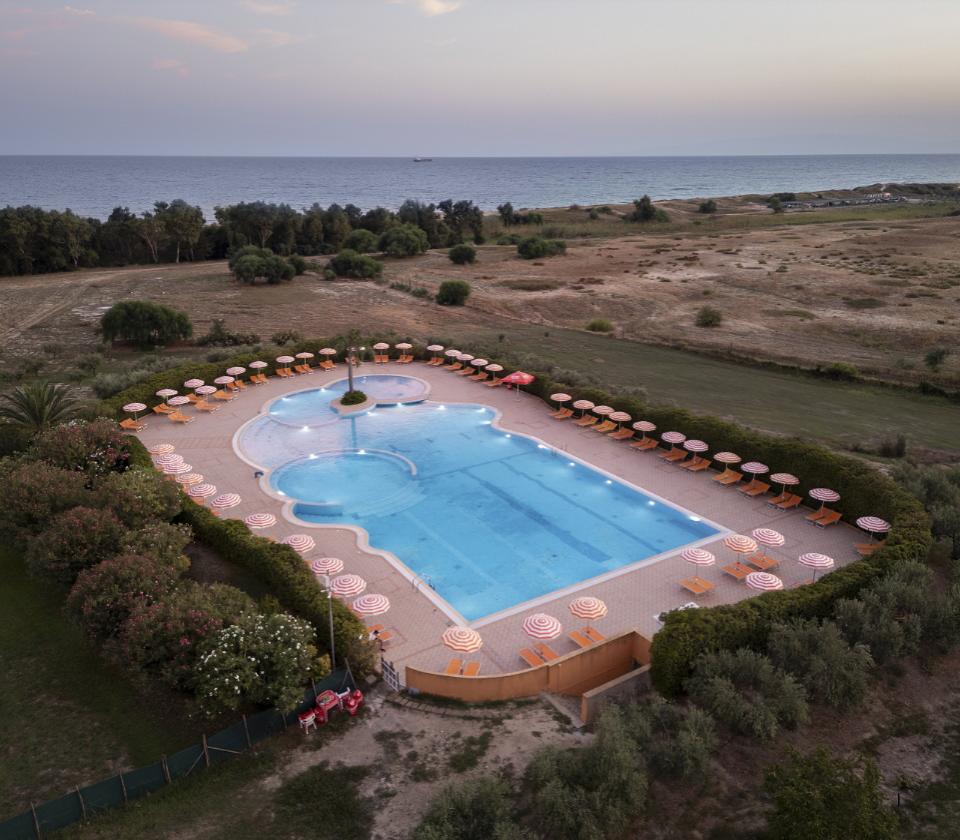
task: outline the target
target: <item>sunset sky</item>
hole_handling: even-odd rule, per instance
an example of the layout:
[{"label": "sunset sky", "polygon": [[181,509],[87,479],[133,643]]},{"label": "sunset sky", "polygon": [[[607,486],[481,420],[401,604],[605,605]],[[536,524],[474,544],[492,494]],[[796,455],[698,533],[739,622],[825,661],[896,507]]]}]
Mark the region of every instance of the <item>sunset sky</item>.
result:
[{"label": "sunset sky", "polygon": [[0,0],[0,153],[264,155],[582,155],[761,154],[960,151],[960,3],[955,0],[446,0],[127,0],[77,0],[77,5],[27,0]]}]

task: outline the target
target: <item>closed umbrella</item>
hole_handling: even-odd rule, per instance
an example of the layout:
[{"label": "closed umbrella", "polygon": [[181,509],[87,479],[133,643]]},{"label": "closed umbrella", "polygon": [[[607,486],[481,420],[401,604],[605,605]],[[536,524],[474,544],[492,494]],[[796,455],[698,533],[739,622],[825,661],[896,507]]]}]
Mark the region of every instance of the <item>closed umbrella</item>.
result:
[{"label": "closed umbrella", "polygon": [[834,558],[818,552],[809,552],[801,555],[798,560],[801,564],[814,570],[813,577],[814,582],[816,578],[817,571],[832,569],[835,564]]},{"label": "closed umbrella", "polygon": [[745,581],[748,587],[760,591],[767,591],[782,590],[784,587],[783,581],[777,576],[767,572],[752,572],[746,576]]},{"label": "closed umbrella", "polygon": [[522,628],[527,634],[533,638],[545,640],[553,639],[559,636],[562,632],[562,626],[559,620],[545,613],[536,613],[522,620]]},{"label": "closed umbrella", "polygon": [[364,594],[354,600],[351,607],[357,614],[364,616],[373,616],[380,615],[387,612],[391,606],[389,600],[385,595],[379,594]]},{"label": "closed umbrella", "polygon": [[332,594],[341,597],[350,597],[361,594],[366,589],[366,581],[357,575],[353,574],[344,574],[333,578],[330,584],[330,590]]},{"label": "closed umbrella", "polygon": [[277,521],[275,515],[268,513],[255,513],[244,518],[244,523],[250,528],[256,530],[263,529],[274,526]]},{"label": "closed umbrella", "polygon": [[446,628],[441,637],[443,644],[452,650],[465,653],[473,653],[481,649],[483,642],[479,632],[471,628],[459,626]]}]

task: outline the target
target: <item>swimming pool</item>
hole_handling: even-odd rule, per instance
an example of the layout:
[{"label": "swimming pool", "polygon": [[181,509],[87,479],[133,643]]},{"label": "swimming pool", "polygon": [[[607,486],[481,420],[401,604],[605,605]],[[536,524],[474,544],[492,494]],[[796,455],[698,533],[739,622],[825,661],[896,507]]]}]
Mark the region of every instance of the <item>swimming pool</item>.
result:
[{"label": "swimming pool", "polygon": [[494,426],[495,411],[479,405],[446,405],[430,402],[377,408],[360,416],[337,417],[328,404],[337,393],[330,389],[292,395],[297,426],[292,426],[287,408],[279,423],[272,404],[269,413],[249,423],[237,441],[245,457],[269,470],[270,488],[292,502],[294,515],[309,523],[359,526],[367,531],[371,547],[389,552],[429,585],[466,620],[472,621],[718,534],[718,527],[522,435],[507,433]]},{"label": "swimming pool", "polygon": [[[276,421],[293,425],[313,424],[333,421],[339,416],[328,407],[331,400],[343,395],[348,387],[348,379],[342,379],[321,388],[302,391],[281,398],[270,404],[269,415]],[[429,384],[414,377],[380,373],[354,376],[354,386],[375,400],[378,405],[406,404],[425,400],[429,393]]]}]

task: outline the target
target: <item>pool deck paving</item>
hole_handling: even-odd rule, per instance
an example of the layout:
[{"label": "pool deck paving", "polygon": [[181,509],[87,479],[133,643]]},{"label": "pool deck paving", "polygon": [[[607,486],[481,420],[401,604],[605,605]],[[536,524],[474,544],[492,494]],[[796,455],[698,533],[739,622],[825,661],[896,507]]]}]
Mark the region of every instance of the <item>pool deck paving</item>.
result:
[{"label": "pool deck paving", "polygon": [[[703,568],[682,560],[679,549],[643,566],[615,572],[578,585],[575,595],[567,590],[540,598],[524,607],[474,621],[485,644],[477,654],[458,654],[443,646],[440,634],[454,623],[424,583],[383,556],[362,549],[357,532],[346,527],[318,526],[285,518],[283,501],[263,492],[252,467],[238,456],[232,443],[239,428],[259,414],[266,403],[282,395],[331,383],[346,377],[346,367],[341,363],[333,370],[288,378],[270,377],[265,385],[250,386],[233,401],[221,403],[216,412],[202,414],[188,406],[183,410],[197,419],[183,426],[153,414],[139,437],[147,446],[165,441],[221,492],[239,493],[243,502],[221,515],[239,519],[257,511],[276,514],[277,525],[254,533],[280,539],[295,533],[310,533],[318,546],[303,556],[306,562],[315,557],[334,556],[344,560],[345,572],[361,575],[367,582],[366,592],[386,595],[391,602],[389,612],[367,620],[367,624],[381,624],[393,634],[383,654],[400,669],[407,665],[442,672],[452,658],[481,662],[481,675],[523,670],[518,651],[535,643],[520,627],[524,617],[544,611],[562,621],[564,634],[548,643],[561,656],[577,648],[565,634],[586,624],[569,613],[568,604],[577,595],[593,595],[605,601],[609,614],[591,625],[607,636],[634,629],[650,638],[660,627],[656,615],[694,601],[706,606],[734,602],[757,593],[720,570],[739,557],[723,544],[723,533],[703,545],[717,556],[717,565]],[[357,375],[383,373],[416,376],[431,385],[431,401],[484,404],[501,412],[497,424],[504,430],[528,435],[736,533],[749,535],[754,528],[769,527],[785,535],[785,545],[763,551],[781,562],[774,571],[789,589],[810,580],[812,571],[796,561],[801,553],[815,551],[832,556],[839,567],[859,559],[853,544],[867,540],[866,534],[845,523],[821,529],[806,521],[807,507],[785,512],[767,506],[770,496],[752,499],[710,480],[714,472],[692,473],[662,461],[654,452],[641,452],[570,422],[553,420],[541,399],[503,387],[489,388],[424,363],[375,365],[367,362],[357,368]],[[714,590],[696,599],[678,583],[694,574],[713,582]],[[746,461],[752,454],[740,452]]]}]

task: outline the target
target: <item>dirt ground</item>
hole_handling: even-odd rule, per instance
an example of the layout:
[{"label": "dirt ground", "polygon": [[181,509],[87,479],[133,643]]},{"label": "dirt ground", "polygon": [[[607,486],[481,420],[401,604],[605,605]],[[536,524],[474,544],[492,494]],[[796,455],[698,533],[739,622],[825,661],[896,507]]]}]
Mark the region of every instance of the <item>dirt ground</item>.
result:
[{"label": "dirt ground", "polygon": [[[420,339],[454,334],[474,326],[495,327],[519,322],[582,329],[593,317],[610,319],[618,336],[654,343],[745,354],[753,358],[811,365],[845,361],[867,373],[909,383],[928,373],[922,359],[935,345],[960,350],[960,217],[827,223],[708,233],[688,225],[680,235],[638,234],[603,240],[570,240],[567,255],[538,261],[521,261],[512,246],[482,246],[475,266],[453,267],[442,250],[408,260],[388,260],[383,283],[324,280],[312,273],[283,286],[238,287],[223,263],[167,265],[3,279],[4,302],[0,312],[0,348],[8,365],[55,344],[79,351],[96,347],[95,326],[102,312],[117,300],[139,298],[159,301],[187,311],[202,335],[213,318],[224,318],[231,330],[258,333],[263,339],[282,329],[295,329],[307,336],[328,335],[360,325],[369,332],[388,331]],[[474,289],[467,308],[440,307],[388,286],[396,282],[435,289],[443,279],[467,279]],[[694,326],[696,312],[706,304],[723,312],[722,325],[707,329]],[[960,381],[960,352],[953,352],[939,377],[946,383]]]}]

